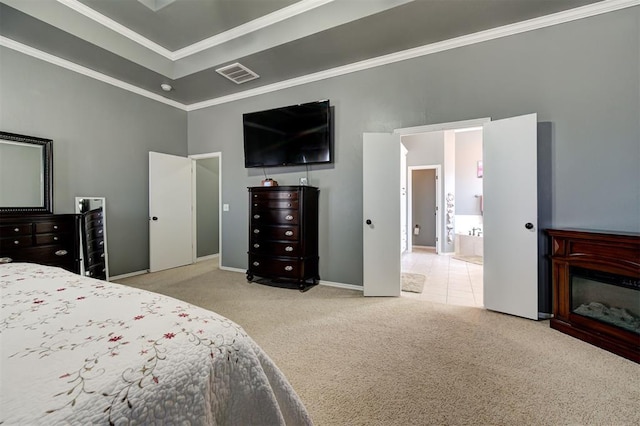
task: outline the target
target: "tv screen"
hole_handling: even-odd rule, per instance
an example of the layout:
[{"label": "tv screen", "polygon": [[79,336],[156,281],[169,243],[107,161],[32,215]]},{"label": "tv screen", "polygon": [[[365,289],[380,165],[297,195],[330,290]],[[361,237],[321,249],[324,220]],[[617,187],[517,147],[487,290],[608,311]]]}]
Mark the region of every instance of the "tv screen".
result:
[{"label": "tv screen", "polygon": [[331,131],[330,106],[328,100],[314,102],[243,114],[245,168],[258,167],[272,167],[324,163],[332,162],[331,147]]}]

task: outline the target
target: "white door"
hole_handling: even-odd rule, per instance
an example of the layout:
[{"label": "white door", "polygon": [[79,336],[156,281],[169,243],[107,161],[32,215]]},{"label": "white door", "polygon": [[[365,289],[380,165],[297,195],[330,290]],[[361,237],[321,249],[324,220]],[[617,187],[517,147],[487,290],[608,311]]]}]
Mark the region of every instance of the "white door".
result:
[{"label": "white door", "polygon": [[537,114],[532,114],[486,123],[483,127],[483,156],[484,174],[483,178],[484,230],[484,268],[483,280],[485,308],[526,318],[538,319],[538,244],[537,207]]},{"label": "white door", "polygon": [[150,247],[150,271],[153,272],[193,263],[192,252],[192,160],[188,158],[153,152],[149,152],[149,225]]},{"label": "white door", "polygon": [[401,296],[400,269],[401,245],[400,228],[400,188],[401,175],[400,170],[401,152],[400,135],[374,133],[364,133],[363,138],[363,284],[365,296]]}]

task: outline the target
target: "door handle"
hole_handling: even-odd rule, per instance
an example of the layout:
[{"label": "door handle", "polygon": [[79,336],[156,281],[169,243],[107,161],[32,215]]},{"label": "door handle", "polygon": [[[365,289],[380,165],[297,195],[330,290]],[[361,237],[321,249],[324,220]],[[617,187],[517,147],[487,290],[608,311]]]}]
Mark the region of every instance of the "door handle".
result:
[{"label": "door handle", "polygon": [[368,219],[364,222],[368,225],[371,225],[372,223],[373,222],[369,219]]},{"label": "door handle", "polygon": [[529,222],[525,224],[525,228],[529,230],[533,229],[534,227],[534,225],[530,222]]}]

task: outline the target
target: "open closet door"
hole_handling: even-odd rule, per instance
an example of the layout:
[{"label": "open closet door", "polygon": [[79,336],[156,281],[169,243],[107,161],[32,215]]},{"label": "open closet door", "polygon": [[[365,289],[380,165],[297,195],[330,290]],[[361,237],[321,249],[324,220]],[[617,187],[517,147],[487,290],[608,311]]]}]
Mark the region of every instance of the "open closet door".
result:
[{"label": "open closet door", "polygon": [[483,127],[483,151],[484,173],[483,179],[484,209],[484,268],[483,280],[485,308],[496,311],[536,320],[538,319],[538,253],[537,192],[537,114],[531,114],[486,123]]},{"label": "open closet door", "polygon": [[[365,296],[401,296],[401,251],[400,218],[401,156],[400,136],[396,134],[372,133],[364,133],[363,138],[363,283]],[[390,199],[388,195],[396,195]]]},{"label": "open closet door", "polygon": [[193,262],[192,209],[192,160],[188,158],[153,152],[149,152],[149,209],[150,271],[153,272],[189,264]]}]

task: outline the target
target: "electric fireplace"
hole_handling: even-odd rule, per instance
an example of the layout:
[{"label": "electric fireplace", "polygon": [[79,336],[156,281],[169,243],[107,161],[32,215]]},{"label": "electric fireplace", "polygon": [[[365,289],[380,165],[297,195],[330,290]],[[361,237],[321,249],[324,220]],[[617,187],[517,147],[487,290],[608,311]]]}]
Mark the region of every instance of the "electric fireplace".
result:
[{"label": "electric fireplace", "polygon": [[634,361],[640,363],[640,234],[577,230],[562,230],[552,229],[546,231],[551,239],[551,252],[553,295],[553,317],[550,322],[551,327]]}]

